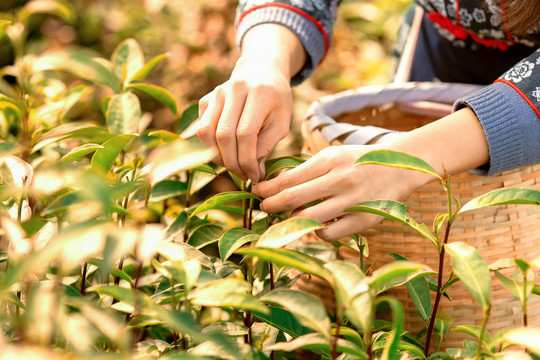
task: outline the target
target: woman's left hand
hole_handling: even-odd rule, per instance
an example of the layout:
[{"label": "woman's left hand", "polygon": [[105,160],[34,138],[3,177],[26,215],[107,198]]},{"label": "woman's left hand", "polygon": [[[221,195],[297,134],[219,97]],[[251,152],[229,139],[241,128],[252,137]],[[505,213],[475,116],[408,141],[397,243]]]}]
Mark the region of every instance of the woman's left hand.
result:
[{"label": "woman's left hand", "polygon": [[[293,169],[282,173],[274,179],[256,184],[253,192],[264,199],[260,207],[267,213],[275,213],[292,210],[292,216],[312,218],[324,224],[327,228],[317,232],[318,236],[329,242],[368,229],[383,218],[372,214],[356,212],[345,212],[347,208],[365,201],[380,199],[400,200],[406,197],[422,184],[426,182],[426,174],[408,170],[377,165],[367,165],[353,166],[354,162],[362,155],[379,147],[371,145],[365,146],[333,146],[323,150],[304,163]],[[323,201],[306,209],[305,205],[317,200]]]}]

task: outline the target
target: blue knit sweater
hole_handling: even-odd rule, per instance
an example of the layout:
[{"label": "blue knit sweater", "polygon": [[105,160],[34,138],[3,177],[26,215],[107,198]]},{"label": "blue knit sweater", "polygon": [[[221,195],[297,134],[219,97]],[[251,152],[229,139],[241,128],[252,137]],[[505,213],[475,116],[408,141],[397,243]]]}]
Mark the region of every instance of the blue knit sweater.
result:
[{"label": "blue knit sweater", "polygon": [[[478,118],[484,129],[489,146],[490,162],[480,169],[475,169],[477,173],[490,175],[532,164],[540,163],[540,36],[540,26],[525,36],[519,38],[512,36],[505,26],[505,11],[492,0],[418,0],[417,3],[424,8],[427,18],[435,24],[440,36],[457,48],[463,48],[472,42],[475,46],[499,50],[493,61],[497,61],[515,48],[530,48],[531,54],[511,66],[490,85],[470,95],[456,101],[454,109],[469,106]],[[286,26],[297,34],[308,54],[308,60],[301,71],[292,80],[292,84],[298,84],[309,76],[326,55],[332,39],[332,32],[339,0],[240,0],[237,15],[237,38],[239,45],[245,33],[252,27],[262,23],[277,23]]]}]

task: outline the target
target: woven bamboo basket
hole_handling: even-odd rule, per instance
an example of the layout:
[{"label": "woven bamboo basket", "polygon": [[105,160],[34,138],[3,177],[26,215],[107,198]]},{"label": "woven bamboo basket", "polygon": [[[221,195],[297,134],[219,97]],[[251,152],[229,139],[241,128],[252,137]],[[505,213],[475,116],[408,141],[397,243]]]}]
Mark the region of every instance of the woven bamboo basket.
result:
[{"label": "woven bamboo basket", "polygon": [[[409,131],[448,114],[451,110],[451,104],[458,98],[476,90],[478,86],[438,83],[395,83],[383,86],[361,88],[322,98],[312,105],[302,125],[302,131],[305,142],[304,151],[313,154],[331,145],[369,143],[372,138],[376,139],[387,130]],[[463,241],[475,247],[489,264],[503,258],[518,258],[531,259],[540,253],[540,206],[520,205],[506,205],[486,208],[468,213],[454,223],[450,236],[450,241]],[[438,269],[438,254],[431,243],[404,225],[387,219],[362,234],[368,239],[369,249],[368,263],[376,260],[376,267],[394,261],[387,253],[397,253],[413,261],[425,264],[434,269]],[[540,164],[488,177],[462,173],[451,178],[452,193],[462,204],[488,191],[504,187],[524,187],[540,189]],[[493,276],[491,290],[492,312],[487,328],[492,334],[503,329],[522,325],[522,313],[520,304]],[[440,183],[433,182],[416,191],[404,202],[413,218],[430,226],[437,215],[446,212],[446,193]],[[483,317],[481,309],[462,283],[458,282],[448,290],[452,300],[442,298],[439,311],[447,313],[453,318],[453,324],[481,325]],[[402,301],[406,310],[405,328],[414,332],[419,332],[426,327],[404,286],[391,290],[392,295]],[[309,292],[321,298],[330,310],[334,307],[330,289],[324,281],[303,276],[294,286],[299,289]],[[540,326],[540,296],[532,296],[529,301],[528,312],[529,325]],[[444,347],[460,346],[463,339],[473,339],[465,335],[455,332],[450,332],[445,336]],[[343,247],[340,256],[344,259],[358,259],[359,253]],[[445,261],[445,279],[449,274],[451,260],[447,257]],[[313,235],[303,241],[320,241]]]}]

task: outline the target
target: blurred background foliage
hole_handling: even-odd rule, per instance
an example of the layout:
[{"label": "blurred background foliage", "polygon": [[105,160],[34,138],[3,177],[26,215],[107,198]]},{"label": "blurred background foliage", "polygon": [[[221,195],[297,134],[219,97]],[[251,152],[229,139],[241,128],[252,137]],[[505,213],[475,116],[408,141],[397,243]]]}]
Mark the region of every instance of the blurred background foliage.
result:
[{"label": "blurred background foliage", "polygon": [[[167,52],[171,56],[152,75],[150,81],[168,89],[176,99],[180,109],[197,100],[228,79],[238,54],[235,38],[234,25],[236,0],[69,0],[76,10],[77,18],[71,25],[60,19],[48,16],[33,16],[29,29],[29,39],[27,52],[39,54],[47,50],[74,45],[79,45],[92,48],[105,57],[109,57],[115,47],[124,39],[133,38],[139,42],[148,58]],[[307,106],[319,96],[365,85],[389,82],[392,66],[391,53],[396,40],[401,15],[410,4],[410,0],[344,0],[339,11],[332,47],[324,62],[308,81],[295,88],[294,130],[304,114]],[[172,113],[150,98],[142,102],[145,110],[154,114],[152,127],[169,129],[174,121]],[[298,131],[293,131],[287,140],[280,145],[284,152],[297,152],[301,145],[301,139]],[[0,67],[13,62],[12,48],[5,39],[0,45]],[[20,0],[1,0],[0,12],[11,12],[28,2]],[[89,111],[91,117],[100,112]]]}]

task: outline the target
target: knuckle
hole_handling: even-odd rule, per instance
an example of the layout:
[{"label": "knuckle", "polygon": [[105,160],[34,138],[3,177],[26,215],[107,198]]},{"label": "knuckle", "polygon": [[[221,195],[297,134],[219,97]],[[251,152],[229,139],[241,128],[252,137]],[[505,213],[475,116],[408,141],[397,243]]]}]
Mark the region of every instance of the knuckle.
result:
[{"label": "knuckle", "polygon": [[239,126],[237,129],[237,138],[240,140],[246,140],[252,138],[254,135],[254,133],[252,129],[251,129],[247,126]]},{"label": "knuckle", "polygon": [[216,140],[219,143],[224,144],[228,144],[232,142],[232,137],[230,133],[227,129],[218,129],[215,134]]},{"label": "knuckle", "polygon": [[236,80],[231,83],[230,86],[231,91],[236,92],[241,92],[245,91],[247,87],[247,83],[246,81],[242,79],[243,80]]}]

